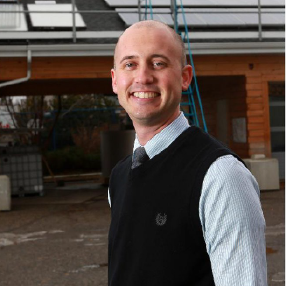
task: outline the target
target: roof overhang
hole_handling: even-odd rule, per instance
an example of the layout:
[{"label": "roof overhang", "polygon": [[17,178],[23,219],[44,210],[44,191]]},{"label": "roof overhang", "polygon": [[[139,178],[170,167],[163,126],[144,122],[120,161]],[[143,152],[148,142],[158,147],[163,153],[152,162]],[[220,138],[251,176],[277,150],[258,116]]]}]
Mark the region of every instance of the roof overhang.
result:
[{"label": "roof overhang", "polygon": [[[113,56],[115,44],[60,44],[56,45],[4,45],[0,46],[0,57],[27,57],[27,51],[30,50],[33,57],[72,57],[93,56],[97,57],[106,56]],[[191,43],[192,55],[213,55],[217,54],[221,55],[234,54],[285,54],[285,42],[250,42],[214,43],[209,42],[207,43]],[[186,51],[188,54],[187,44],[186,46]]]}]

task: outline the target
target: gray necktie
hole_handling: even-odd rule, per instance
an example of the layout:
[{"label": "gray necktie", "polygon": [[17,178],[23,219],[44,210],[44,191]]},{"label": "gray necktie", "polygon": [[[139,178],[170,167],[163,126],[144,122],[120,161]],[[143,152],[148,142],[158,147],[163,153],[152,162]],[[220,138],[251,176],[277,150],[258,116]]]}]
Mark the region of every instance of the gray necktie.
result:
[{"label": "gray necktie", "polygon": [[150,159],[149,158],[146,152],[144,147],[139,147],[134,151],[132,164],[131,168],[133,169],[139,166],[146,161]]}]

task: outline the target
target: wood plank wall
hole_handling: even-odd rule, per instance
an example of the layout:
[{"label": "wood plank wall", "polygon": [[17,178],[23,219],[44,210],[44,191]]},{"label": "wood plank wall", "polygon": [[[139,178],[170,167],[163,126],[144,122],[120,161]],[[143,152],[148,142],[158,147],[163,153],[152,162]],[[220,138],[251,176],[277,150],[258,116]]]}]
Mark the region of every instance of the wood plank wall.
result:
[{"label": "wood plank wall", "polygon": [[[31,79],[67,79],[78,78],[76,79],[85,78],[110,78],[110,71],[113,65],[113,57],[55,57],[43,58],[38,57],[32,58],[31,69]],[[27,58],[0,58],[0,81],[10,80],[25,77],[27,74]]]},{"label": "wood plank wall", "polygon": [[[197,77],[207,76],[208,77],[217,76],[221,77],[238,76],[244,77],[244,85],[245,95],[240,92],[241,96],[245,96],[245,107],[242,103],[237,94],[232,99],[231,105],[239,110],[232,110],[234,116],[236,111],[240,114],[245,112],[247,119],[247,143],[246,152],[243,148],[238,152],[249,156],[253,154],[262,153],[271,156],[270,128],[269,119],[268,88],[268,82],[281,81],[285,81],[285,56],[281,54],[277,55],[265,54],[259,55],[209,55],[195,56],[194,59]],[[54,58],[32,58],[32,79],[36,80],[51,79],[110,78],[110,70],[113,64],[113,57],[56,57]],[[5,81],[25,77],[27,73],[27,63],[25,58],[0,58],[0,81]],[[207,117],[212,130],[212,118],[213,114],[209,113]],[[206,110],[208,108],[208,103],[204,102]],[[236,92],[232,89],[232,93]]]},{"label": "wood plank wall", "polygon": [[219,56],[215,55],[209,56],[198,56],[194,57],[195,68],[197,76],[234,76],[241,75],[245,77],[246,103],[247,127],[248,155],[264,153],[267,156],[271,157],[270,127],[269,120],[269,110],[268,87],[268,82],[285,81],[285,55],[277,54],[278,55],[261,54],[263,55],[227,55]]},{"label": "wood plank wall", "polygon": [[[248,157],[248,142],[236,143],[233,136],[232,120],[238,118],[242,118],[246,119],[246,101],[245,78],[244,76],[204,76],[202,77],[198,77],[198,83],[203,104],[203,107],[209,133],[222,141],[230,148],[237,153],[240,157],[244,158]],[[224,114],[218,114],[218,104],[219,102],[223,103],[226,113]],[[221,139],[219,133],[218,135],[219,124],[225,126],[223,131],[224,133]]]}]

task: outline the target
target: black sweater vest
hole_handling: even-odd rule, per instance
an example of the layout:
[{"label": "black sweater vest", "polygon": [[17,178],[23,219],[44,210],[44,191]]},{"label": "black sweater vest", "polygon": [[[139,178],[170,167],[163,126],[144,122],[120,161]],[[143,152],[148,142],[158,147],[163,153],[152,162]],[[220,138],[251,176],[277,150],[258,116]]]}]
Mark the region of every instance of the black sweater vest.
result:
[{"label": "black sweater vest", "polygon": [[131,155],[117,164],[112,173],[110,181],[110,188],[112,218],[109,235],[109,268],[108,272],[109,286],[209,286],[214,284],[209,257],[206,251],[198,210],[202,184],[205,175],[209,167],[218,157],[233,153],[220,143],[196,127],[190,127],[177,138],[169,147],[153,158],[135,169],[131,170]]}]

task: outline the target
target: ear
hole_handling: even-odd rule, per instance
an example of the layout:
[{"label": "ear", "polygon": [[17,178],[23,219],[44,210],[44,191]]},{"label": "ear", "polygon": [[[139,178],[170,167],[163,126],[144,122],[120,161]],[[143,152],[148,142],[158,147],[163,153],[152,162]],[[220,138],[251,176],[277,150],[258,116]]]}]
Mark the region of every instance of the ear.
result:
[{"label": "ear", "polygon": [[115,69],[111,69],[112,84],[113,91],[116,95],[117,93],[117,86],[116,73]]},{"label": "ear", "polygon": [[182,90],[187,90],[189,86],[191,83],[193,74],[192,67],[191,65],[187,65],[183,68],[182,73]]}]

